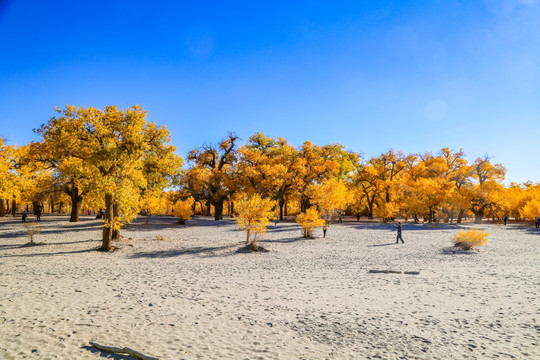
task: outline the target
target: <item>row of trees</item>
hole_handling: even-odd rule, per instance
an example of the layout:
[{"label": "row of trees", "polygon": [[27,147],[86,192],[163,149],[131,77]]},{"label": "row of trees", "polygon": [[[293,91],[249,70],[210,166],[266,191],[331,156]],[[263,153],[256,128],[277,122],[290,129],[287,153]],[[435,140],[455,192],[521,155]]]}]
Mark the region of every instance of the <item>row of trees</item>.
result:
[{"label": "row of trees", "polygon": [[272,139],[258,132],[241,145],[237,136],[231,133],[217,145],[205,145],[188,153],[188,167],[182,168],[183,160],[176,154],[168,130],[146,120],[146,112],[137,106],[124,110],[110,105],[102,109],[68,106],[35,131],[41,140],[18,147],[6,144],[0,138],[0,217],[9,211],[14,215],[19,202],[32,203],[38,210],[46,200],[53,212],[57,204],[71,203],[70,221],[77,221],[83,204],[92,209],[105,209],[102,250],[110,250],[112,239],[119,236],[120,227],[131,220],[139,213],[149,214],[176,207],[176,212],[185,214],[188,208],[198,206],[213,211],[216,220],[222,219],[225,205],[229,214],[235,213],[234,205],[239,199],[257,195],[260,199],[271,201],[280,219],[287,215],[287,210],[294,209],[304,213],[314,206],[322,217],[329,219],[344,211],[389,219],[400,216],[429,221],[460,221],[466,213],[471,212],[478,223],[486,216],[499,217],[509,215],[517,219],[532,219],[540,213],[540,185],[531,183],[504,185],[505,168],[499,164],[492,164],[487,156],[468,163],[462,150],[455,152],[445,148],[436,154],[405,154],[391,150],[378,156],[366,159],[338,144],[319,146],[307,141],[299,147],[291,146],[285,138]]},{"label": "row of trees", "polygon": [[453,152],[444,147],[439,153],[411,154],[407,155],[391,150],[378,156],[366,159],[338,144],[319,146],[306,142],[298,148],[293,147],[284,139],[271,139],[260,132],[248,139],[247,143],[237,148],[238,138],[231,134],[218,146],[208,146],[189,152],[190,167],[183,171],[182,184],[187,193],[197,201],[213,205],[215,209],[215,220],[222,218],[223,202],[233,203],[238,194],[258,194],[263,198],[274,200],[279,208],[279,218],[283,219],[288,203],[299,204],[299,210],[304,213],[314,204],[323,217],[330,218],[341,210],[389,219],[399,216],[423,219],[429,222],[442,220],[460,222],[465,213],[470,211],[478,224],[487,215],[497,218],[509,215],[519,220],[532,219],[540,212],[540,185],[531,183],[503,185],[506,169],[500,164],[492,164],[488,156],[476,159],[472,164],[467,161],[463,150]]}]

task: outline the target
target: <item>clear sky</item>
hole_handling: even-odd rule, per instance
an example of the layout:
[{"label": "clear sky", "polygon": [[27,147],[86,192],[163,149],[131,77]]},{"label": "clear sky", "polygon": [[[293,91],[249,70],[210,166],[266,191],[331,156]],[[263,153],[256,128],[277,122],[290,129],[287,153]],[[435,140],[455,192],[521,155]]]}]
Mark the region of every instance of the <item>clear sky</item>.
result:
[{"label": "clear sky", "polygon": [[139,104],[149,111],[148,120],[167,125],[180,155],[185,158],[188,151],[205,143],[215,143],[232,130],[245,140],[259,130],[272,137],[284,137],[297,146],[307,139],[317,144],[339,143],[368,157],[393,149],[409,153],[463,148],[469,160],[486,154],[507,167],[507,182],[540,181],[540,0],[315,1],[70,1],[0,0],[0,134],[16,145],[38,139],[32,131],[54,115],[53,108],[67,105],[103,107],[111,104],[123,107]]}]

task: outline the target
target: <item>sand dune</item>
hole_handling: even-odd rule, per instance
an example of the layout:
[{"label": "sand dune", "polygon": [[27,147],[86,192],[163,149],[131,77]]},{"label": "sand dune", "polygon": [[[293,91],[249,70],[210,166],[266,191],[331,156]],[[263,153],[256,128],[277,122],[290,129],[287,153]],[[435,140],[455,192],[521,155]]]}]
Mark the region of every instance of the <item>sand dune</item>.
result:
[{"label": "sand dune", "polygon": [[[477,253],[455,252],[450,239],[457,230],[470,226],[435,226],[404,224],[404,244],[396,245],[393,225],[354,223],[331,225],[325,240],[320,229],[313,240],[301,239],[299,227],[291,223],[272,225],[266,239],[261,243],[270,253],[246,253],[239,250],[245,235],[229,220],[217,223],[207,218],[195,218],[188,227],[177,225],[174,218],[156,217],[147,226],[142,219],[122,231],[126,240],[115,243],[120,249],[110,254],[94,251],[100,244],[101,221],[85,217],[81,223],[67,223],[65,217],[44,216],[37,246],[23,246],[28,240],[20,223],[9,218],[0,219],[0,358],[125,359],[130,357],[102,352],[90,346],[89,341],[118,346],[127,346],[147,354],[165,359],[425,359],[540,358],[539,287],[540,231],[522,226],[482,225],[490,234],[488,245]],[[419,271],[420,275],[370,274],[369,269]],[[165,236],[166,240],[156,240],[157,235]]]}]

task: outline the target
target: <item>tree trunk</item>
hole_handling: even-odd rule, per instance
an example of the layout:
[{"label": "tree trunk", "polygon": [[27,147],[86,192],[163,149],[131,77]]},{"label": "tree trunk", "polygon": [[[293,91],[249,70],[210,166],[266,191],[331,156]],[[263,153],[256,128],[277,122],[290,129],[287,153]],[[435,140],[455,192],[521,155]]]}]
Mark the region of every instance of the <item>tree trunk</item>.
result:
[{"label": "tree trunk", "polygon": [[214,208],[215,212],[214,217],[215,215],[215,220],[222,220],[223,206],[223,202],[225,201],[220,199],[214,202]]},{"label": "tree trunk", "polygon": [[284,216],[287,217],[288,215],[288,203],[289,202],[285,201],[284,208]]},{"label": "tree trunk", "polygon": [[77,187],[70,189],[70,191],[67,191],[71,199],[71,209],[70,222],[78,222],[79,220],[79,216],[80,210],[82,203],[82,198],[79,194],[79,191]]},{"label": "tree trunk", "polygon": [[311,206],[310,199],[306,197],[303,196],[301,200],[301,212],[305,213]]},{"label": "tree trunk", "polygon": [[55,207],[54,200],[54,199],[51,195],[50,202],[50,212],[53,213],[54,213],[54,205]]},{"label": "tree trunk", "polygon": [[231,199],[230,204],[230,216],[233,217],[234,215],[234,203]]},{"label": "tree trunk", "polygon": [[15,216],[17,208],[16,200],[14,199],[12,199],[11,206],[11,212],[12,216]]},{"label": "tree trunk", "polygon": [[482,208],[481,210],[473,211],[475,218],[474,224],[481,224],[484,215],[484,211]]},{"label": "tree trunk", "polygon": [[279,207],[280,211],[279,220],[282,221],[283,221],[284,207],[285,203],[283,198],[281,197],[279,200]]},{"label": "tree trunk", "polygon": [[206,216],[211,216],[211,205],[209,201],[207,201],[205,205],[206,205]]},{"label": "tree trunk", "polygon": [[[113,216],[116,221],[119,217],[119,204],[118,202],[114,202],[113,205]],[[120,239],[120,229],[118,228],[113,228],[112,233],[112,238],[113,240],[117,240]]]},{"label": "tree trunk", "polygon": [[102,251],[109,251],[113,248],[111,247],[112,235],[112,230],[113,206],[113,198],[112,194],[105,194],[105,219],[103,227],[102,245],[100,249]]},{"label": "tree trunk", "polygon": [[59,206],[58,213],[61,214],[62,214],[63,203],[62,200],[59,204]]},{"label": "tree trunk", "polygon": [[459,224],[463,223],[462,222],[463,216],[465,212],[465,210],[464,209],[460,209],[460,211],[459,211],[456,223]]},{"label": "tree trunk", "polygon": [[4,199],[1,199],[0,197],[0,217],[4,217],[5,215],[5,204]]}]

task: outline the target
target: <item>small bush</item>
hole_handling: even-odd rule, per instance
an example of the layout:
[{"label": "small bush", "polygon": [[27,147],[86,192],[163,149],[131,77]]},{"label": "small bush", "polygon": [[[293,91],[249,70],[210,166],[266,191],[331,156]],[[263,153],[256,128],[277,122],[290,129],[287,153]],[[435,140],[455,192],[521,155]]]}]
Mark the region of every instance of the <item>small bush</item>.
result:
[{"label": "small bush", "polygon": [[302,227],[302,233],[303,237],[308,238],[312,237],[312,232],[315,227],[323,226],[325,223],[325,221],[319,217],[319,214],[315,206],[313,206],[304,213],[299,214],[296,218],[296,222]]},{"label": "small bush", "polygon": [[163,235],[156,235],[156,240],[161,241],[165,241],[168,239]]},{"label": "small bush", "polygon": [[485,231],[480,231],[472,227],[471,229],[458,232],[453,236],[454,245],[461,248],[465,250],[476,249],[481,246],[485,246],[487,244],[488,238],[489,233]]},{"label": "small bush", "polygon": [[173,215],[178,218],[178,223],[184,225],[185,225],[188,220],[190,220],[193,215],[193,207],[194,201],[193,197],[189,197],[188,199],[184,200],[179,200],[174,204]]},{"label": "small bush", "polygon": [[37,222],[25,222],[24,225],[27,235],[30,240],[30,244],[34,244],[34,237],[36,237],[40,232],[41,231]]}]

